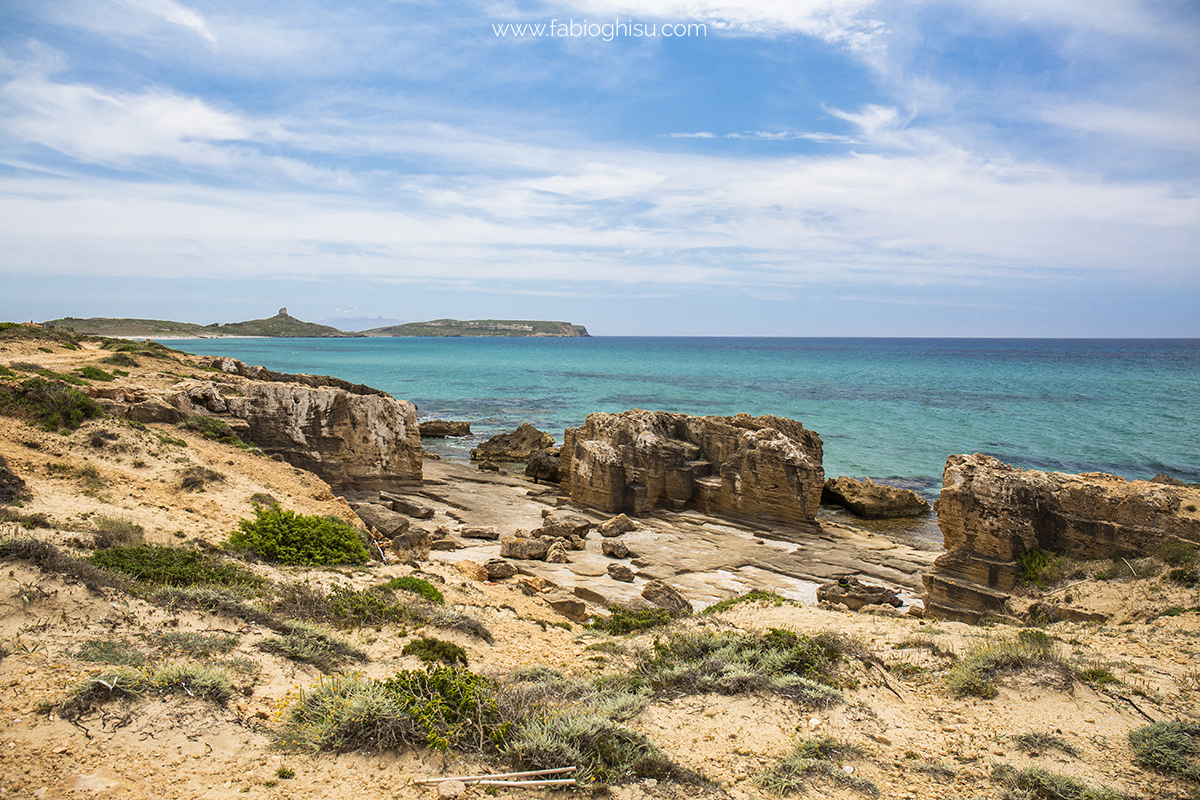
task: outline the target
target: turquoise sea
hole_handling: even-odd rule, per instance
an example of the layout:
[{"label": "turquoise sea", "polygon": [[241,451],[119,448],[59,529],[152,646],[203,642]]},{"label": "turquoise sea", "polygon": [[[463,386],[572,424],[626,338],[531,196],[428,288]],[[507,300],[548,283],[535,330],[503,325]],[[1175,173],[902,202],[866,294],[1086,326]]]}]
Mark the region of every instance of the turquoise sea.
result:
[{"label": "turquoise sea", "polygon": [[471,445],[526,421],[561,438],[564,428],[581,424],[589,412],[641,408],[697,414],[769,413],[797,419],[824,439],[826,475],[871,476],[936,496],[945,459],[949,454],[983,452],[1022,467],[1071,472],[1104,471],[1135,480],[1166,472],[1188,482],[1200,482],[1200,340],[1126,340],[595,337],[574,339],[422,338],[173,340],[164,343],[197,354],[227,355],[278,371],[333,375],[380,388],[417,404],[421,418],[466,419],[476,434],[468,440],[448,440],[430,447],[445,457],[465,459]]}]

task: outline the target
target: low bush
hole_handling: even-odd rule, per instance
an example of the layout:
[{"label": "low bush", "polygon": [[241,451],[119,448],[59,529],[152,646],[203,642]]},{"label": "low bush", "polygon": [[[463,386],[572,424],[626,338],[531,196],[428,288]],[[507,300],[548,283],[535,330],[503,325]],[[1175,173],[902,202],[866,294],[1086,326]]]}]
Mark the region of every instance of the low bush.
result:
[{"label": "low bush", "polygon": [[146,655],[127,643],[110,639],[90,639],[80,643],[74,655],[81,660],[97,663],[104,663],[117,666],[128,666],[139,667],[144,665],[147,659]]},{"label": "low bush", "polygon": [[737,605],[745,603],[762,603],[777,607],[789,601],[777,593],[756,589],[744,594],[723,600],[713,604],[704,609],[701,613],[707,615],[716,614],[727,610]]},{"label": "low bush", "polygon": [[102,359],[102,363],[110,364],[119,367],[139,367],[139,362],[131,356],[126,353],[115,353]]},{"label": "low bush", "polygon": [[58,381],[41,378],[31,378],[14,385],[10,384],[0,385],[0,413],[31,417],[39,422],[46,431],[66,430],[73,431],[85,420],[103,416],[103,411],[94,400],[81,392]]},{"label": "low bush", "polygon": [[105,382],[110,382],[115,379],[113,375],[93,365],[86,365],[75,370],[74,374],[89,380]]},{"label": "low bush", "polygon": [[239,519],[239,529],[231,535],[225,546],[234,549],[248,549],[265,560],[291,565],[361,564],[368,560],[368,553],[357,530],[338,518],[300,515],[277,507],[257,507],[254,520]]},{"label": "low bush", "polygon": [[107,517],[98,517],[93,521],[94,531],[94,546],[99,549],[109,548],[115,546],[125,546],[141,544],[144,539],[144,528],[140,525],[126,519]]},{"label": "low bush", "polygon": [[986,640],[970,649],[950,667],[946,681],[951,693],[957,697],[973,696],[988,699],[996,697],[998,693],[991,679],[1002,673],[1049,663],[1070,674],[1054,654],[1054,641],[1044,634],[1040,637],[1031,634],[1040,632],[1025,629],[1014,639],[995,638]]},{"label": "low bush", "polygon": [[193,415],[176,426],[181,429],[193,431],[208,439],[243,449],[258,451],[257,447],[241,439],[226,422],[217,418],[201,415]]},{"label": "low bush", "polygon": [[260,585],[265,581],[244,568],[199,551],[163,546],[141,544],[141,545],[112,547],[98,551],[86,559],[89,563],[102,568],[118,571],[145,583],[175,586],[190,586],[202,584],[218,584],[252,586]]},{"label": "low bush", "polygon": [[42,572],[59,575],[82,582],[89,590],[98,592],[102,586],[124,588],[128,583],[128,579],[121,574],[68,555],[55,545],[33,538],[15,538],[0,541],[0,559],[9,558],[29,563],[39,568]]},{"label": "low bush", "polygon": [[1041,589],[1045,589],[1064,580],[1069,569],[1069,560],[1064,556],[1035,548],[1019,554],[1017,558],[1020,569],[1018,573],[1017,582],[1019,586],[1035,586]]},{"label": "low bush", "polygon": [[853,789],[867,795],[877,795],[878,791],[874,784],[864,779],[855,777],[841,768],[842,761],[850,757],[858,757],[862,755],[861,749],[838,742],[827,735],[797,742],[792,751],[779,760],[773,767],[756,778],[756,782],[766,790],[782,796],[799,792],[812,783],[828,783]]},{"label": "low bush", "polygon": [[365,660],[365,654],[309,625],[302,623],[295,625],[290,633],[265,639],[257,645],[260,650],[281,656],[300,663],[310,664],[326,674],[334,672],[349,659]]},{"label": "low bush", "polygon": [[1179,719],[1170,721],[1161,721],[1140,727],[1128,735],[1137,762],[1149,768],[1193,782],[1200,783],[1200,746],[1196,743],[1200,735],[1200,723]]},{"label": "low bush", "polygon": [[169,653],[179,653],[192,658],[201,658],[230,651],[238,645],[241,637],[237,634],[222,632],[165,631],[152,639],[157,647]]},{"label": "low bush", "polygon": [[486,626],[478,620],[461,612],[443,609],[435,611],[426,618],[427,624],[443,629],[454,630],[477,638],[490,644],[494,644],[494,638]]},{"label": "low bush", "polygon": [[136,670],[122,669],[86,679],[75,686],[67,697],[51,707],[64,719],[76,719],[107,702],[122,699],[132,701],[149,696],[185,695],[208,700],[223,705],[233,693],[231,681],[225,671],[185,665],[172,665],[161,668]]},{"label": "low bush", "polygon": [[207,484],[223,482],[227,477],[223,474],[202,466],[194,465],[181,470],[179,474],[180,488],[185,491],[193,492],[198,491],[204,491]]},{"label": "low bush", "polygon": [[676,618],[670,611],[660,608],[627,609],[620,606],[613,606],[607,619],[599,617],[592,617],[587,626],[615,635],[625,635],[666,625]]},{"label": "low bush", "polygon": [[1002,765],[993,772],[993,778],[1007,789],[1002,797],[1006,800],[1124,800],[1122,795],[1106,787],[1091,787],[1073,778],[1048,771],[1039,767],[1032,767],[1019,771],[1007,765]]},{"label": "low bush", "polygon": [[451,642],[430,637],[423,637],[406,643],[401,652],[402,655],[411,655],[428,664],[439,662],[452,666],[457,665],[468,666],[468,658],[466,652],[459,646]]},{"label": "low bush", "polygon": [[338,585],[331,588],[327,596],[329,604],[329,618],[336,626],[347,629],[365,626],[381,626],[387,623],[399,623],[414,617],[408,608],[397,603],[394,594],[378,587],[358,590],[346,585]]},{"label": "low bush", "polygon": [[1051,749],[1056,749],[1075,758],[1079,758],[1082,754],[1080,750],[1062,737],[1048,732],[1032,731],[1014,736],[1014,741],[1021,750],[1030,753],[1044,752]]},{"label": "low bush", "polygon": [[381,586],[386,589],[404,591],[417,594],[425,599],[440,605],[445,603],[444,597],[440,591],[426,580],[412,576],[405,576],[392,579]]}]

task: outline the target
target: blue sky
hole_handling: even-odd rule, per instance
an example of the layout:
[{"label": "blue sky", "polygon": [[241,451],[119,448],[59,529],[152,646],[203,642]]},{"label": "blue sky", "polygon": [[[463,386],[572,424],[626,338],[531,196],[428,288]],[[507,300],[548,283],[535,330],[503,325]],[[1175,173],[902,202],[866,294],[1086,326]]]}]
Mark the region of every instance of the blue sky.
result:
[{"label": "blue sky", "polygon": [[[256,0],[13,0],[0,8],[0,319],[131,315],[209,323],[270,316],[282,305],[301,318],[565,318],[610,335],[1200,336],[1200,8],[1195,3],[1098,0],[936,0],[891,4],[864,0],[558,0],[551,2]],[[517,35],[510,26],[552,22],[693,31],[680,36]]]}]

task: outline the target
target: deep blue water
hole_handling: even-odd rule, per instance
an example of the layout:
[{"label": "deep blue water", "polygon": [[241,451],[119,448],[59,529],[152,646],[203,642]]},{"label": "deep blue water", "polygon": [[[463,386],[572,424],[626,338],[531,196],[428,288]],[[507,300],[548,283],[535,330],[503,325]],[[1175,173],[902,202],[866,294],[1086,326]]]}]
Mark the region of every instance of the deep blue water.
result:
[{"label": "deep blue water", "polygon": [[374,386],[417,404],[421,418],[469,419],[477,436],[432,447],[444,455],[463,458],[478,440],[528,421],[562,439],[563,428],[581,424],[588,413],[643,408],[697,414],[770,413],[797,419],[823,436],[826,475],[868,476],[902,482],[927,494],[935,494],[947,455],[982,451],[1022,467],[1072,472],[1105,471],[1133,479],[1166,472],[1189,482],[1200,482],[1200,340],[1118,340],[594,337],[574,339],[426,338],[176,340],[167,345],[195,353],[228,355],[278,371],[329,374]]}]

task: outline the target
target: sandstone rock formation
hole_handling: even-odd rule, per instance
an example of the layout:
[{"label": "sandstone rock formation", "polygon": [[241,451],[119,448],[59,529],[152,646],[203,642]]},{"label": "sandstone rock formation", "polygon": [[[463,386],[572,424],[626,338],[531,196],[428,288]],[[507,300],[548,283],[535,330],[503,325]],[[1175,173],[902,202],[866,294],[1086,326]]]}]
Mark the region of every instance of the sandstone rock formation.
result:
[{"label": "sandstone rock formation", "polygon": [[533,538],[504,536],[500,538],[501,545],[500,554],[501,558],[509,558],[527,560],[545,560],[550,547],[550,540]]},{"label": "sandstone rock formation", "polygon": [[674,413],[633,410],[619,414],[597,413],[589,415],[583,427],[567,429],[562,450],[562,487],[575,502],[611,513],[626,512],[639,516],[657,507],[696,508],[706,513],[806,524],[814,522],[824,482],[821,438],[794,420],[771,416],[697,417]]},{"label": "sandstone rock formation", "polygon": [[517,574],[517,568],[510,562],[500,558],[492,558],[485,562],[484,566],[490,580],[500,580],[512,577]]},{"label": "sandstone rock formation", "polygon": [[610,563],[607,568],[607,574],[615,580],[623,582],[632,583],[635,578],[633,571],[628,567],[624,565],[615,563]]},{"label": "sandstone rock formation", "polygon": [[663,608],[674,613],[689,614],[693,610],[690,601],[676,589],[660,580],[652,580],[643,587],[641,594],[643,598],[656,606]]},{"label": "sandstone rock formation", "polygon": [[560,480],[560,448],[547,448],[532,451],[527,458],[527,464],[524,474],[534,479],[535,483],[543,481],[557,484]]},{"label": "sandstone rock formation", "polygon": [[868,519],[919,516],[929,513],[931,508],[928,502],[913,491],[876,483],[870,478],[860,479],[842,476],[825,481],[822,497],[822,503],[842,506],[859,517]]},{"label": "sandstone rock formation", "polygon": [[532,451],[553,447],[554,443],[553,435],[537,430],[531,423],[524,423],[514,431],[494,436],[470,452],[471,461],[480,461],[526,462]]},{"label": "sandstone rock formation", "polygon": [[975,454],[949,456],[944,472],[942,493],[936,507],[946,551],[924,577],[927,612],[930,616],[976,622],[985,615],[1005,615],[1008,593],[1014,588],[1019,570],[1018,557],[1035,549],[1089,558],[1131,557],[1148,553],[1171,537],[1200,543],[1200,490],[1144,481],[1129,481],[1099,472],[1074,475],[1017,469],[987,455]]},{"label": "sandstone rock formation", "polygon": [[373,529],[386,538],[391,538],[408,530],[411,523],[406,517],[393,511],[389,508],[373,503],[357,503],[353,506],[356,513],[365,525]]},{"label": "sandstone rock formation", "polygon": [[455,421],[438,419],[419,422],[419,435],[424,438],[443,438],[449,436],[466,436],[471,434],[469,421]]},{"label": "sandstone rock formation", "polygon": [[628,516],[623,513],[606,521],[597,526],[598,531],[602,537],[616,537],[635,530],[637,525],[631,521]]},{"label": "sandstone rock formation", "polygon": [[819,602],[825,601],[834,604],[843,604],[853,611],[858,611],[866,606],[879,605],[886,605],[890,607],[899,607],[903,603],[896,595],[894,590],[881,586],[861,583],[855,576],[821,585],[817,590],[817,598]]},{"label": "sandstone rock formation", "polygon": [[632,555],[627,546],[621,539],[615,538],[606,538],[601,540],[601,550],[603,555],[615,558],[626,558]]},{"label": "sandstone rock formation", "polygon": [[88,388],[109,413],[143,422],[177,423],[195,414],[220,417],[240,436],[268,454],[316,474],[338,491],[375,490],[419,482],[422,478],[422,458],[414,405],[372,388],[327,376],[283,374],[226,357],[196,357],[197,364],[217,370],[209,379],[195,378],[183,381],[168,392],[158,393],[107,387]]}]

